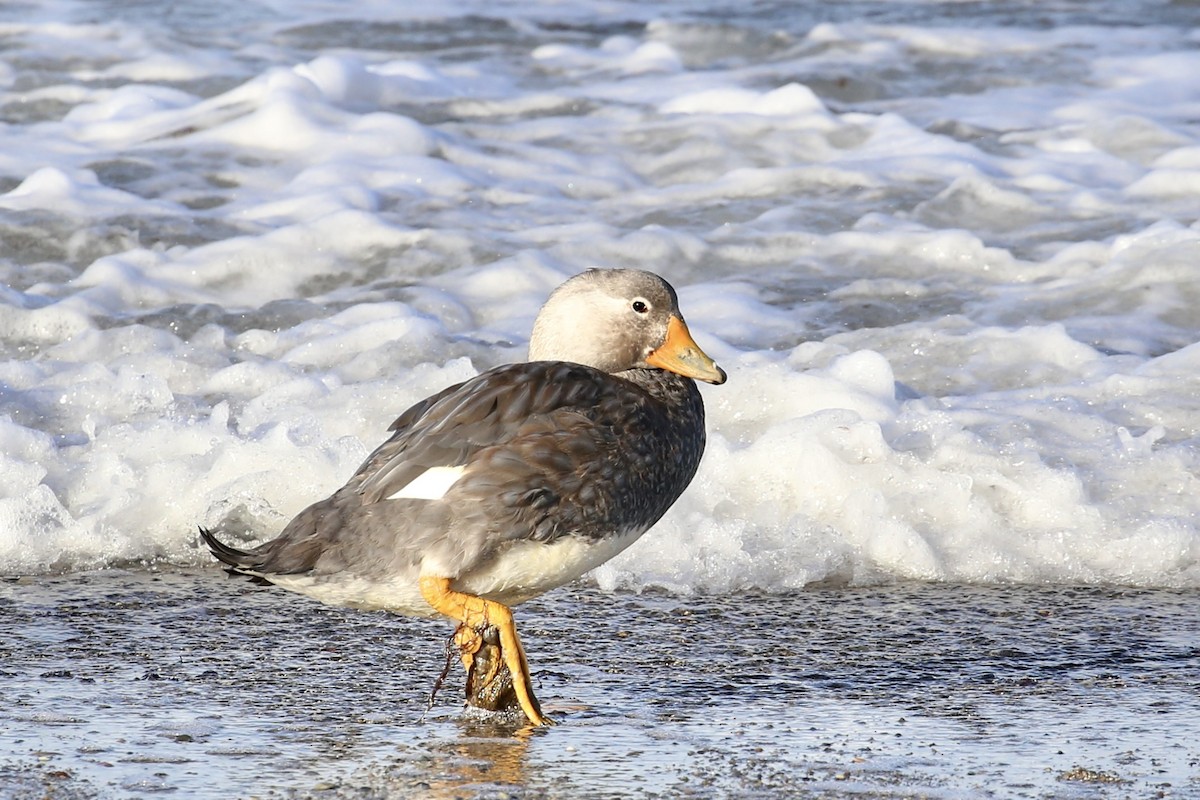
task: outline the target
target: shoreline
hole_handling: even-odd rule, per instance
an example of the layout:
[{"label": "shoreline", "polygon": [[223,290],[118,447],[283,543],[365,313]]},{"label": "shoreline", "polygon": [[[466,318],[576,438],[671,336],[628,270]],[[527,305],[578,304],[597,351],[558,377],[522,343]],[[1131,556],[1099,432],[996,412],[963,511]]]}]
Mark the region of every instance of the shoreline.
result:
[{"label": "shoreline", "polygon": [[711,597],[607,594],[587,585],[567,587],[517,609],[539,694],[559,726],[518,734],[513,725],[461,711],[462,676],[456,667],[431,710],[426,697],[442,664],[449,624],[326,607],[280,590],[247,584],[206,569],[165,572],[105,571],[0,583],[0,611],[16,635],[4,649],[0,685],[9,703],[0,720],[0,796],[73,798],[145,796],[174,792],[187,797],[492,797],[502,793],[557,797],[687,796],[937,797],[1184,796],[1200,787],[1200,701],[1193,676],[1200,671],[1200,592],[929,585]]}]

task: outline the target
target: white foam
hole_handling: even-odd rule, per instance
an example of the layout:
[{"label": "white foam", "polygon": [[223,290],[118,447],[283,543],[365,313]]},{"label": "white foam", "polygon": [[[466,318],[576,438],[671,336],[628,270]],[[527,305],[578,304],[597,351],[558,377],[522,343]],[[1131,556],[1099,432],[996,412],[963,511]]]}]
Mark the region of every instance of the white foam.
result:
[{"label": "white foam", "polygon": [[1200,586],[1200,350],[1200,243],[1195,32],[1175,22],[1127,26],[1078,11],[1069,25],[1044,25],[1046,9],[1001,25],[983,17],[953,28],[928,5],[895,3],[889,23],[813,19],[806,4],[713,22],[661,2],[621,6],[627,26],[587,4],[503,4],[509,29],[487,21],[496,9],[470,0],[445,11],[396,2],[356,4],[357,29],[318,3],[250,7],[218,2],[214,18],[146,8],[145,17],[95,25],[74,0],[59,0],[11,23],[0,75],[6,141],[0,166],[0,573],[91,568],[134,559],[206,564],[194,527],[225,525],[263,539],[343,482],[407,405],[498,362],[520,358],[538,305],[566,275],[595,264],[652,268],[674,281],[694,337],[731,375],[726,386],[705,388],[711,441],[695,485],[648,536],[594,574],[603,586],[693,591],[784,590],[816,582],[922,580]]},{"label": "white foam", "polygon": [[682,70],[682,62],[677,52],[667,43],[655,41],[642,43],[626,36],[615,36],[605,40],[599,48],[591,49],[559,44],[542,45],[533,51],[532,56],[544,68],[551,68],[564,71],[585,70],[609,70],[631,75],[640,75],[656,73],[675,73]]},{"label": "white foam", "polygon": [[826,114],[825,106],[811,90],[798,84],[792,83],[768,92],[756,92],[744,89],[731,88],[707,90],[686,95],[667,102],[660,109],[665,113],[687,113],[749,114],[773,116],[787,116],[799,114]]},{"label": "white foam", "polygon": [[150,202],[129,193],[103,186],[92,171],[79,170],[71,174],[54,167],[43,167],[32,173],[15,188],[0,196],[0,208],[21,211],[40,209],[53,209],[57,212],[84,218],[117,212],[154,214],[176,212],[178,208],[159,202]]}]

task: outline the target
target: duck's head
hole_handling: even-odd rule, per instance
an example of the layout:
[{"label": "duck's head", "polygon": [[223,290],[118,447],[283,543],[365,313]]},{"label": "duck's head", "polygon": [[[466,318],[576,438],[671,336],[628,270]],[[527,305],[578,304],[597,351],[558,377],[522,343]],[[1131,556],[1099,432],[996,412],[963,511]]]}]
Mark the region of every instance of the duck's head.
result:
[{"label": "duck's head", "polygon": [[610,373],[640,368],[658,368],[713,384],[725,383],[726,373],[695,344],[679,310],[676,292],[664,279],[650,272],[630,269],[590,269],[567,280],[553,292],[539,313],[533,328],[529,351],[530,360],[557,360],[583,364]]}]

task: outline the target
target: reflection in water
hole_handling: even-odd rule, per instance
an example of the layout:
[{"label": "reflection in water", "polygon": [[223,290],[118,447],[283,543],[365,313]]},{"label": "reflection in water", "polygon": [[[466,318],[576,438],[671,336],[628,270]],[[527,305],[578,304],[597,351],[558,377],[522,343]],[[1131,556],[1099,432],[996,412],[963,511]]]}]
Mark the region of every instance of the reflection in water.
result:
[{"label": "reflection in water", "polygon": [[462,735],[458,740],[445,743],[443,751],[456,759],[448,764],[450,774],[431,782],[430,790],[433,797],[460,797],[462,786],[484,783],[500,788],[504,787],[518,790],[525,785],[528,749],[534,730],[526,724],[514,731],[511,725],[466,717],[461,724]]}]

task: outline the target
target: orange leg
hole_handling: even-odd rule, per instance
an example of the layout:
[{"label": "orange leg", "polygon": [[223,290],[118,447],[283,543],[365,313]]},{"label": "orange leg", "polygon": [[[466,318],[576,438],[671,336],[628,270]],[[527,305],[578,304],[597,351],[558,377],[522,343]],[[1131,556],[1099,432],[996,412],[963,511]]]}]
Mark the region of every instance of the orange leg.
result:
[{"label": "orange leg", "polygon": [[[532,689],[526,656],[518,638],[511,610],[502,604],[452,590],[449,578],[422,576],[419,581],[420,590],[425,600],[438,612],[458,621],[469,630],[492,624],[499,630],[501,655],[513,678],[513,686],[522,709],[532,725],[549,725],[553,722],[543,715]],[[469,636],[464,636],[461,627],[455,641],[461,646],[473,643]],[[474,649],[463,657],[464,666],[470,667],[469,660],[473,662]]]},{"label": "orange leg", "polygon": [[454,643],[458,647],[461,660],[465,671],[470,674],[474,661],[474,657],[481,647],[483,642],[481,633],[474,628],[464,624],[459,625],[454,634]]}]

